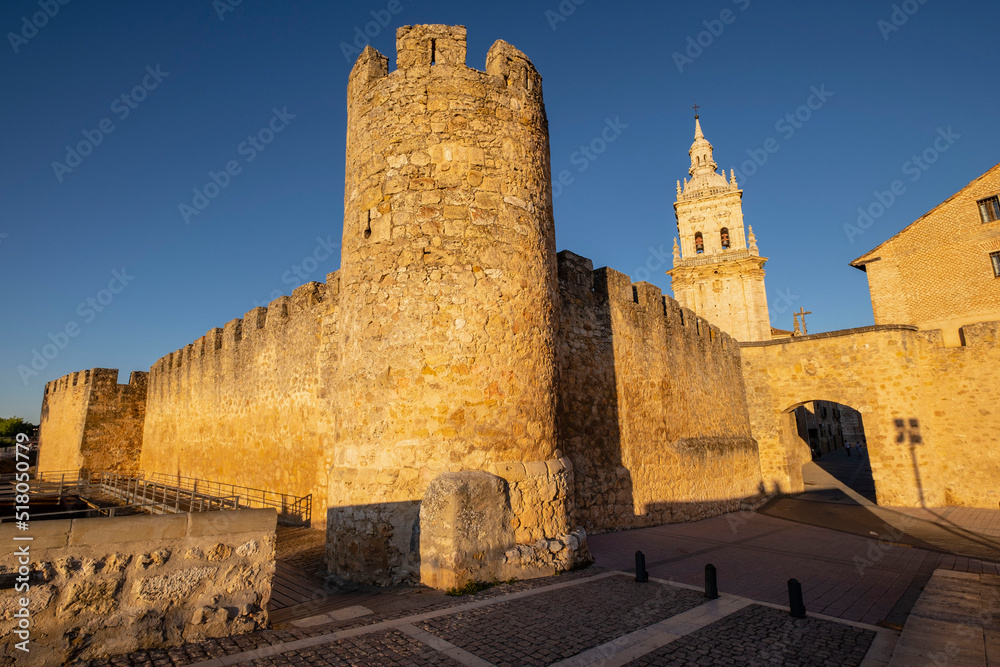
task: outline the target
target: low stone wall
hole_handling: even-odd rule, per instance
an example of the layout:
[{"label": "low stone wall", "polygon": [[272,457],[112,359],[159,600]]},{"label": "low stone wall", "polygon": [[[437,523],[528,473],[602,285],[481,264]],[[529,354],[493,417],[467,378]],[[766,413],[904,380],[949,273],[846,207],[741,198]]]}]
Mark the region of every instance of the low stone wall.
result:
[{"label": "low stone wall", "polygon": [[[1,640],[0,661],[2,665],[55,665],[146,648],[175,646],[187,641],[240,634],[265,627],[275,563],[276,511],[270,509],[168,515],[43,521],[32,521],[28,532],[17,531],[13,524],[0,524],[0,543],[6,546],[0,558],[0,572],[17,572],[26,559],[32,573],[28,591],[6,591],[0,599]],[[22,600],[27,600],[29,640],[27,653],[15,648],[24,638],[14,633]],[[27,545],[28,557],[14,553],[21,545]],[[14,536],[31,536],[32,541],[13,541]]]}]

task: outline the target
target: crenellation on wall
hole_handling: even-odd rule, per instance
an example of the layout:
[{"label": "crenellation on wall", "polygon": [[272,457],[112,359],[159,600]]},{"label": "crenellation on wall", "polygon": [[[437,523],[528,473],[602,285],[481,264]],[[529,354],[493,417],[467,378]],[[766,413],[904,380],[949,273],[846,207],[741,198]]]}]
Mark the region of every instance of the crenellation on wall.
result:
[{"label": "crenellation on wall", "polygon": [[242,329],[243,321],[239,317],[226,323],[223,328],[223,349],[230,350],[235,350],[242,339]]},{"label": "crenellation on wall", "polygon": [[435,25],[411,25],[398,28],[396,32],[397,66],[399,70],[415,67],[445,66],[466,67],[467,38],[465,26]]},{"label": "crenellation on wall", "polygon": [[133,471],[137,468],[142,442],[142,429],[148,393],[148,373],[137,371],[131,372],[128,384],[118,384],[118,369],[90,369],[69,374],[49,384],[54,388],[44,394],[40,430],[39,471],[70,471],[82,468],[104,470]]},{"label": "crenellation on wall", "polygon": [[244,314],[242,319],[248,335],[252,335],[253,332],[264,328],[267,316],[267,307],[256,307]]},{"label": "crenellation on wall", "polygon": [[323,352],[322,322],[335,303],[326,284],[308,283],[262,307],[253,308],[242,318],[233,319],[221,328],[213,328],[193,343],[158,360],[151,368],[149,413],[144,424],[144,439],[151,444],[142,451],[141,468],[148,473],[161,472],[234,484],[298,496],[313,495],[314,520],[323,521],[327,488],[325,454],[331,429],[324,415],[329,409],[320,378],[335,373],[335,359]]}]

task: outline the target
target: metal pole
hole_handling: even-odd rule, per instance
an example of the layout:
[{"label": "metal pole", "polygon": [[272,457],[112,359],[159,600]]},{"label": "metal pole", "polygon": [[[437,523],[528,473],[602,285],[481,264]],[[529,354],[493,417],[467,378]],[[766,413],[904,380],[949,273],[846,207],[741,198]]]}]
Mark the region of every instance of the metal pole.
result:
[{"label": "metal pole", "polygon": [[635,581],[641,583],[648,582],[648,573],[645,567],[645,557],[643,551],[636,551],[635,555],[636,571]]},{"label": "metal pole", "polygon": [[806,611],[803,599],[801,584],[797,579],[793,578],[788,580],[788,587],[790,606],[790,614],[793,618],[802,619],[806,617]]},{"label": "metal pole", "polygon": [[717,572],[715,566],[711,564],[707,564],[705,568],[705,588],[704,597],[711,599],[715,599],[719,598],[717,583]]}]

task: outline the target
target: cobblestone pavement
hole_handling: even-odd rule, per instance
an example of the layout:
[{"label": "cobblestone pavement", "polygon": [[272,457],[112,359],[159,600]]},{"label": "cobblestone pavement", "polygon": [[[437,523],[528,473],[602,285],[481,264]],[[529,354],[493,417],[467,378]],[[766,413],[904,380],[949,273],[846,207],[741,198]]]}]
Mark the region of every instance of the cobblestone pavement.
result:
[{"label": "cobblestone pavement", "polygon": [[759,605],[751,605],[629,663],[633,666],[687,667],[694,665],[743,665],[749,667],[780,665],[788,667],[840,667],[860,665],[876,636],[874,631],[816,618],[794,619],[785,611]]},{"label": "cobblestone pavement", "polygon": [[305,665],[357,666],[394,665],[465,665],[475,667],[491,665],[548,665],[567,658],[572,665],[621,665],[636,657],[634,664],[730,665],[735,664],[859,665],[878,629],[862,629],[825,619],[792,620],[786,612],[730,595],[709,602],[699,590],[663,581],[636,583],[633,575],[594,568],[562,576],[502,586],[480,594],[415,609],[336,622],[304,630],[263,632],[190,644],[175,649],[139,652],[88,663],[94,667],[112,665],[154,667],[191,664],[207,667],[235,664],[266,666]]},{"label": "cobblestone pavement", "polygon": [[299,651],[295,651],[268,658],[262,658],[243,663],[257,667],[281,667],[297,665],[308,665],[336,667],[387,666],[403,665],[418,667],[429,666],[458,667],[462,664],[397,630],[389,630],[341,640]]},{"label": "cobblestone pavement", "polygon": [[638,585],[631,579],[622,576],[601,579],[540,596],[501,603],[424,622],[418,626],[501,667],[547,665],[702,604],[706,601],[701,593],[651,582],[646,585]]}]

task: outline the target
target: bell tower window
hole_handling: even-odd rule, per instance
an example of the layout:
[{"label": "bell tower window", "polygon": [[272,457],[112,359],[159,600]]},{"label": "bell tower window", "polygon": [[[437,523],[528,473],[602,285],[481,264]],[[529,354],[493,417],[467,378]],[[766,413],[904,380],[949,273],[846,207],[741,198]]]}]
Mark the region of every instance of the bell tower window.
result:
[{"label": "bell tower window", "polygon": [[720,232],[721,246],[724,249],[729,249],[731,245],[730,242],[730,237],[728,228],[723,227]]},{"label": "bell tower window", "polygon": [[701,232],[697,232],[695,235],[695,248],[697,254],[701,254],[705,252],[703,236]]}]

